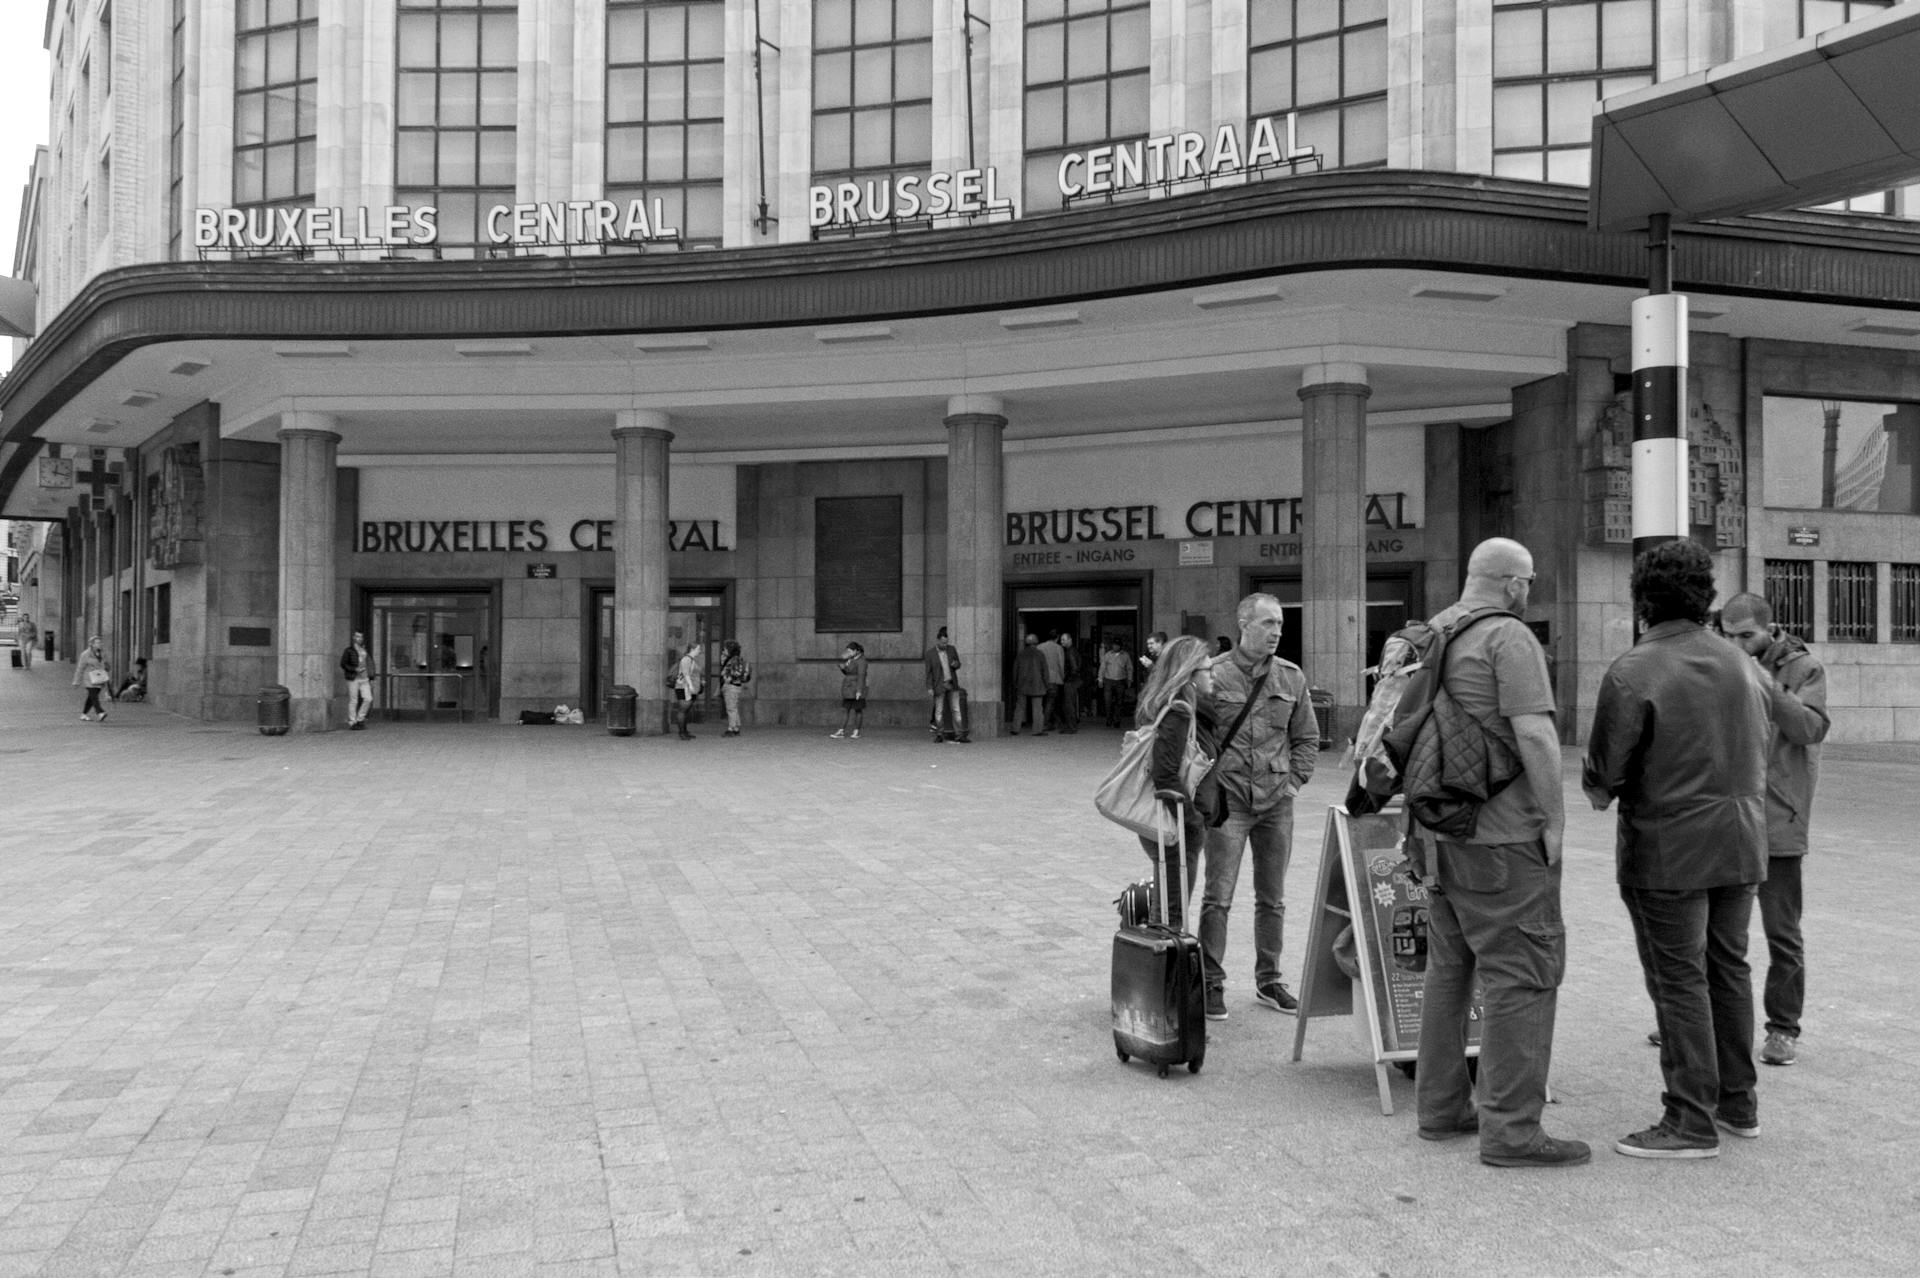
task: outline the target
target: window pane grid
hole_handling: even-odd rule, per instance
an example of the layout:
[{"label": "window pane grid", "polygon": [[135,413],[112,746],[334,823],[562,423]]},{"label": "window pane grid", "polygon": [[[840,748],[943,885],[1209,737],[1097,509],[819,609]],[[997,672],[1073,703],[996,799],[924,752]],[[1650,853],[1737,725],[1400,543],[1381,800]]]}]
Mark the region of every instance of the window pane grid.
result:
[{"label": "window pane grid", "polygon": [[927,176],[931,161],[932,132],[931,59],[932,0],[865,0],[851,5],[844,2],[815,5],[813,149],[812,173],[818,185],[850,180]]},{"label": "window pane grid", "polygon": [[1026,15],[1025,113],[1027,130],[1023,214],[1057,211],[1063,204],[1056,179],[1059,162],[1067,153],[1146,138],[1149,128],[1150,5],[1143,0],[1028,0]]},{"label": "window pane grid", "polygon": [[1365,168],[1386,165],[1387,26],[1385,8],[1378,0],[1271,0],[1255,9],[1248,56],[1249,130],[1265,117],[1277,120],[1290,111],[1299,111],[1297,141],[1318,149],[1326,167]]},{"label": "window pane grid", "polygon": [[1875,639],[1876,617],[1876,564],[1869,562],[1834,561],[1829,567],[1829,611],[1827,639],[1831,642],[1873,643]]},{"label": "window pane grid", "polygon": [[1920,564],[1897,564],[1891,564],[1891,641],[1896,642],[1920,642]]},{"label": "window pane grid", "polygon": [[395,195],[401,204],[437,206],[438,245],[464,257],[489,244],[484,223],[490,207],[513,203],[515,190],[518,35],[517,0],[401,0],[396,80]]},{"label": "window pane grid", "polygon": [[678,229],[685,244],[720,245],[722,238],[722,184],[724,173],[724,6],[721,0],[609,0],[607,7],[607,104],[605,140],[606,197],[620,204],[632,199],[661,200],[665,225]]},{"label": "window pane grid", "polygon": [[[236,14],[235,58],[233,205],[242,208],[299,207],[313,202],[316,125],[318,0],[244,0]],[[176,49],[182,48],[183,17],[176,14],[173,37]]]},{"label": "window pane grid", "polygon": [[1591,109],[1599,99],[1655,83],[1655,35],[1658,24],[1657,0],[1495,0],[1494,37],[1495,104],[1494,172],[1499,175],[1580,185],[1589,182]]},{"label": "window pane grid", "polygon": [[1812,637],[1813,611],[1813,564],[1808,560],[1769,560],[1764,561],[1764,593],[1777,623],[1786,631],[1805,641]]}]

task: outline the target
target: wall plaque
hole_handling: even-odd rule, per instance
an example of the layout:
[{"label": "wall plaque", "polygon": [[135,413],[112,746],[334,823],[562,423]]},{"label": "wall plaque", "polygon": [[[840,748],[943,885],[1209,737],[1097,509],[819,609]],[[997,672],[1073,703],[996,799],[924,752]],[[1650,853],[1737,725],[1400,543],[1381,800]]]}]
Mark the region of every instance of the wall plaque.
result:
[{"label": "wall plaque", "polygon": [[903,630],[903,498],[897,495],[884,496],[816,498],[814,516],[814,622],[815,633],[896,632]]}]

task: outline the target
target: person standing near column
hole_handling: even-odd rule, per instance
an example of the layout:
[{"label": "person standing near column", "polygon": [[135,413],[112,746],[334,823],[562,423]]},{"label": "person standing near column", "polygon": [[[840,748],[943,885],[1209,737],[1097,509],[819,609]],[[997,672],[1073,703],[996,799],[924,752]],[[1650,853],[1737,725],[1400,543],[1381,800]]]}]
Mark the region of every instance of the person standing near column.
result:
[{"label": "person standing near column", "polygon": [[1678,540],[1656,544],[1635,558],[1629,586],[1643,634],[1609,668],[1600,685],[1583,773],[1583,789],[1597,811],[1620,799],[1616,844],[1617,876],[1656,1016],[1664,1090],[1660,1122],[1616,1141],[1616,1152],[1642,1159],[1702,1159],[1719,1156],[1719,1128],[1744,1139],[1759,1136],[1751,980],[1745,952],[1753,900],[1767,869],[1766,798],[1771,695],[1758,665],[1704,627],[1715,591],[1711,557],[1696,541]]},{"label": "person standing near column", "polygon": [[28,670],[32,668],[34,654],[39,635],[38,629],[28,613],[23,611],[19,614],[17,622],[17,642],[21,657],[23,669]]},{"label": "person standing near column", "polygon": [[676,666],[673,688],[675,699],[674,710],[678,738],[682,740],[695,739],[689,730],[688,723],[693,702],[697,699],[704,684],[704,671],[702,663],[702,646],[698,642],[690,644]]},{"label": "person standing near column", "polygon": [[930,731],[935,744],[950,740],[959,743],[968,743],[969,735],[961,703],[961,693],[957,673],[963,664],[949,637],[949,630],[943,626],[938,629],[935,642],[924,655],[923,662],[931,704]]},{"label": "person standing near column", "polygon": [[868,661],[862,644],[857,641],[849,641],[842,651],[839,669],[842,675],[841,693],[843,709],[843,724],[831,734],[832,739],[859,739],[868,689]]},{"label": "person standing near column", "polygon": [[1056,690],[1059,703],[1058,711],[1062,734],[1075,734],[1078,730],[1083,669],[1080,656],[1074,645],[1074,635],[1063,631],[1057,638],[1062,668],[1061,686]]},{"label": "person standing near column", "polygon": [[348,698],[347,716],[349,730],[364,730],[366,718],[372,702],[370,662],[364,639],[364,633],[356,630],[352,633],[351,642],[342,652],[340,666],[347,684]]},{"label": "person standing near column", "polygon": [[722,696],[728,725],[722,736],[737,736],[741,735],[740,701],[745,688],[752,678],[752,668],[743,655],[742,645],[736,640],[727,640],[723,646],[723,662],[720,673]]},{"label": "person standing near column", "polygon": [[[1500,1167],[1567,1166],[1591,1162],[1589,1144],[1547,1136],[1541,1125],[1566,948],[1561,902],[1564,808],[1553,692],[1541,643],[1517,616],[1484,616],[1487,610],[1524,611],[1534,576],[1533,560],[1524,545],[1496,538],[1474,548],[1460,601],[1430,619],[1440,633],[1481,612],[1443,649],[1446,692],[1520,761],[1521,774],[1478,809],[1471,842],[1421,837],[1430,850],[1428,944],[1416,1078],[1420,1138],[1436,1142],[1477,1132],[1481,1162]],[[1485,988],[1477,1104],[1466,1061],[1468,1019],[1476,980]]]},{"label": "person standing near column", "polygon": [[1741,592],[1727,601],[1720,613],[1721,632],[1750,655],[1768,675],[1773,727],[1767,770],[1767,873],[1757,897],[1770,956],[1762,1002],[1766,1018],[1760,1061],[1774,1067],[1795,1063],[1805,988],[1804,949],[1801,925],[1803,859],[1808,850],[1811,813],[1818,779],[1819,746],[1829,732],[1824,668],[1802,641],[1773,624],[1771,607],[1762,596]]},{"label": "person standing near column", "polygon": [[1046,703],[1048,687],[1048,668],[1041,649],[1049,645],[1040,645],[1035,635],[1030,633],[1025,636],[1024,643],[1015,661],[1013,676],[1013,695],[1008,724],[1008,736],[1018,735],[1022,704],[1026,706],[1029,730],[1035,737],[1047,735],[1047,720]]},{"label": "person standing near column", "polygon": [[1205,889],[1200,930],[1206,973],[1206,1017],[1226,1020],[1224,959],[1229,914],[1244,854],[1251,843],[1255,897],[1255,1001],[1279,1012],[1295,1013],[1298,1003],[1281,979],[1285,879],[1293,830],[1293,795],[1311,778],[1317,762],[1319,731],[1302,669],[1276,655],[1284,625],[1281,603],[1271,594],[1255,593],[1243,599],[1236,610],[1241,637],[1230,653],[1213,659],[1215,714],[1217,722],[1243,725],[1229,732],[1215,772],[1225,804],[1224,823],[1207,834]]}]

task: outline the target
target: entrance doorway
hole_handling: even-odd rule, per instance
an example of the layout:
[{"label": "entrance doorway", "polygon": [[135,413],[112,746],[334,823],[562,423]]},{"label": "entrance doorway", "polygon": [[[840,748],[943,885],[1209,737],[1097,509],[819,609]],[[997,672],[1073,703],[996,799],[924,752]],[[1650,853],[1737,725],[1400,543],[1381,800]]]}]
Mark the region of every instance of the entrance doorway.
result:
[{"label": "entrance doorway", "polygon": [[498,694],[493,625],[493,591],[489,589],[452,589],[429,593],[367,592],[365,608],[374,693],[373,711],[388,719],[467,721],[494,717]]},{"label": "entrance doorway", "polygon": [[[720,643],[731,633],[731,582],[714,582],[683,587],[676,583],[670,590],[667,618],[667,652],[662,655],[661,678],[665,678],[691,642],[701,644],[704,681],[701,697],[703,711],[719,704]],[[600,587],[592,590],[589,676],[586,707],[597,718],[603,710],[606,693],[614,686],[615,617],[613,588]]]},{"label": "entrance doorway", "polygon": [[1081,662],[1075,692],[1083,719],[1098,712],[1098,658],[1107,641],[1117,642],[1137,670],[1137,657],[1144,652],[1144,638],[1152,631],[1146,605],[1151,596],[1149,580],[1144,575],[1009,585],[1004,611],[1008,626],[1003,644],[1003,690],[1011,703],[1014,661],[1028,633],[1047,643],[1057,634],[1071,635]]},{"label": "entrance doorway", "polygon": [[[1377,664],[1386,639],[1405,626],[1414,615],[1425,616],[1420,567],[1414,566],[1369,569],[1367,574],[1364,666],[1370,668]],[[1296,664],[1302,664],[1304,631],[1303,590],[1301,574],[1297,569],[1268,575],[1249,574],[1246,593],[1267,592],[1280,599],[1285,623],[1278,655]],[[1365,694],[1371,696],[1372,679],[1369,675]],[[1308,670],[1309,684],[1315,681],[1314,671]],[[1237,638],[1237,625],[1230,632]]]}]

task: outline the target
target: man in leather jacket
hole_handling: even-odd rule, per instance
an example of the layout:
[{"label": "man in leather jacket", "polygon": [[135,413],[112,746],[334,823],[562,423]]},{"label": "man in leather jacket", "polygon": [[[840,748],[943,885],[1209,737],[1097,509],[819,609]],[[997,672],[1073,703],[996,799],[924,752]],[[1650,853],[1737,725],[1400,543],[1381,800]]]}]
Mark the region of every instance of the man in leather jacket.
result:
[{"label": "man in leather jacket", "polygon": [[1635,561],[1629,585],[1643,632],[1633,647],[1614,661],[1601,682],[1584,770],[1584,789],[1597,810],[1618,799],[1617,875],[1656,1015],[1665,1088],[1661,1121],[1616,1142],[1615,1151],[1636,1158],[1693,1159],[1718,1156],[1720,1129],[1747,1139],[1759,1135],[1751,983],[1745,950],[1755,890],[1766,874],[1765,798],[1770,696],[1756,663],[1703,626],[1714,592],[1711,557],[1697,542],[1676,539],[1645,551]]}]

